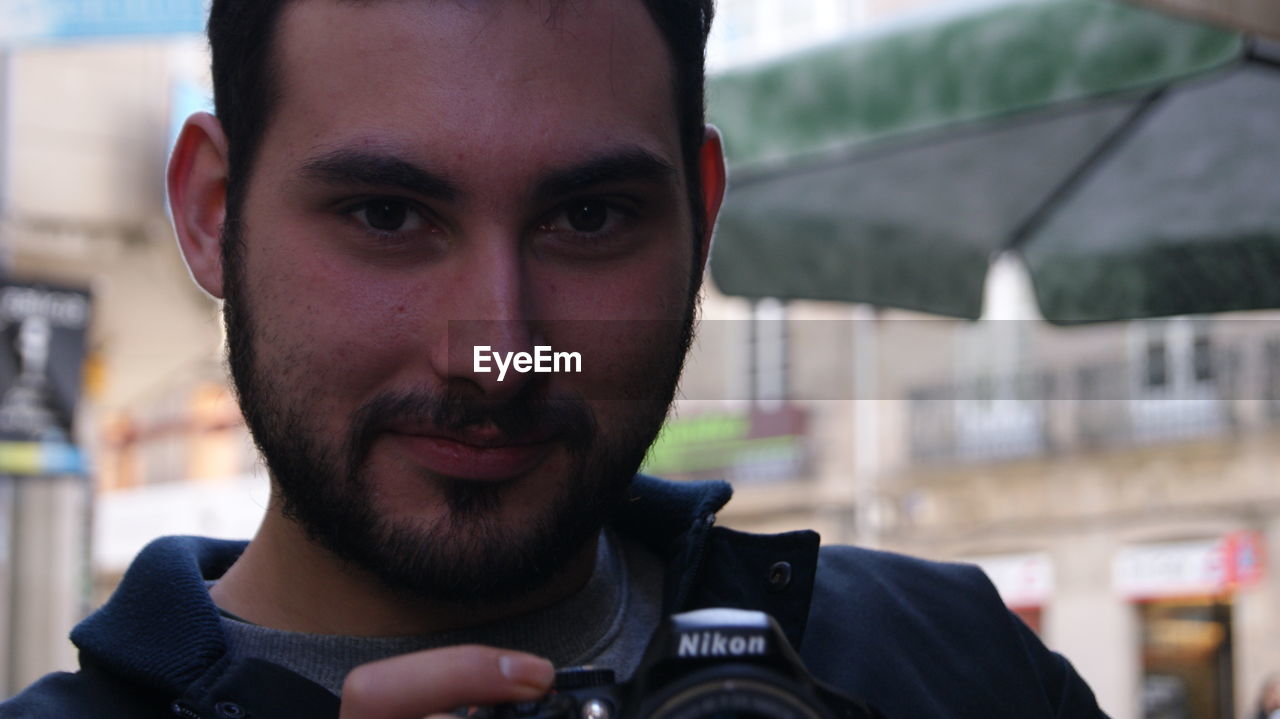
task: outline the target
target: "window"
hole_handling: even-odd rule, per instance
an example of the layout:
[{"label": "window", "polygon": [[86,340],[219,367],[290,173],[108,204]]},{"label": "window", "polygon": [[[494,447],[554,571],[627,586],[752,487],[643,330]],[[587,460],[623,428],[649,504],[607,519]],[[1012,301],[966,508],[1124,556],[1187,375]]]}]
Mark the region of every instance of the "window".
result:
[{"label": "window", "polygon": [[1145,361],[1145,387],[1152,389],[1163,388],[1169,384],[1168,367],[1168,354],[1166,342],[1161,338],[1152,338],[1147,342]]},{"label": "window", "polygon": [[1201,332],[1196,334],[1193,340],[1192,353],[1193,374],[1195,382],[1212,382],[1215,376],[1214,360],[1210,338],[1207,333]]}]

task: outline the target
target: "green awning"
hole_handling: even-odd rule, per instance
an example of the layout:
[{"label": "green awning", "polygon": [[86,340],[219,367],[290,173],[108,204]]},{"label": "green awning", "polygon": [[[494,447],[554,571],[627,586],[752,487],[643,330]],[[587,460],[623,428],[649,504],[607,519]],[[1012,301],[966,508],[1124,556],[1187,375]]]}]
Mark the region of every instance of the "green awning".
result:
[{"label": "green awning", "polygon": [[985,273],[993,256],[1008,249],[1023,253],[1047,319],[1066,323],[1280,305],[1280,283],[1234,281],[1239,271],[1280,272],[1280,204],[1273,176],[1280,165],[1280,72],[1238,35],[1107,0],[1042,0],[1008,3],[944,22],[853,40],[712,79],[708,94],[710,119],[723,131],[730,163],[730,187],[711,260],[712,278],[728,294],[864,302],[974,319],[980,314]]}]

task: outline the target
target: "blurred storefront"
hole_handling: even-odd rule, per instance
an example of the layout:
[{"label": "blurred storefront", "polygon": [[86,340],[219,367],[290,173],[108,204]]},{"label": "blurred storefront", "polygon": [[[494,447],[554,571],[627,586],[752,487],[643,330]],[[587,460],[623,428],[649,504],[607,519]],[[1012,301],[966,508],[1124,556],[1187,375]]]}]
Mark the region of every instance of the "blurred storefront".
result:
[{"label": "blurred storefront", "polygon": [[1235,680],[1233,641],[1234,595],[1258,584],[1264,577],[1265,565],[1259,532],[1236,532],[1214,539],[1144,544],[1125,547],[1116,552],[1112,579],[1118,594],[1133,604],[1138,616],[1141,645],[1143,710],[1146,717],[1234,716]]}]

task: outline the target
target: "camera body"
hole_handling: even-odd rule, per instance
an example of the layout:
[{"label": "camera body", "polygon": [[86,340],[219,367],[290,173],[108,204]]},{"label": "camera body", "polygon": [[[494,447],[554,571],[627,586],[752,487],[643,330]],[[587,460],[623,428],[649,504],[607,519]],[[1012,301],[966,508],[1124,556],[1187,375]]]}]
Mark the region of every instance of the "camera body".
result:
[{"label": "camera body", "polygon": [[825,687],[810,676],[774,620],[764,612],[719,608],[687,612],[666,618],[652,639],[631,682],[615,683],[612,671],[587,667],[559,670],[552,692],[537,701],[491,707],[491,719],[724,719],[728,717],[750,717],[754,719],[875,719],[883,716],[862,702]]}]

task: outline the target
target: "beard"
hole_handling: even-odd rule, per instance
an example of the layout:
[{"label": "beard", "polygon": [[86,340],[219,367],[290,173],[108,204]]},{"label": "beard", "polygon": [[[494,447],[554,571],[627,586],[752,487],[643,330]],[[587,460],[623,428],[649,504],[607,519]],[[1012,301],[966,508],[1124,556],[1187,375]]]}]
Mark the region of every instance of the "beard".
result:
[{"label": "beard", "polygon": [[[228,339],[227,358],[239,406],[281,499],[283,515],[300,526],[309,539],[343,560],[370,573],[390,589],[423,599],[477,605],[498,603],[545,585],[591,541],[623,502],[630,483],[667,415],[693,335],[699,276],[692,280],[678,340],[643,372],[641,399],[625,400],[628,411],[614,428],[601,427],[591,407],[578,396],[549,396],[544,383],[530,382],[511,399],[487,400],[468,382],[450,382],[441,390],[414,389],[374,395],[350,415],[341,438],[319,430],[311,422],[310,392],[281,381],[283,370],[260,358],[257,317],[246,291],[243,237],[238,223],[229,217],[223,229],[224,319]],[[369,458],[373,443],[396,423],[424,425],[459,433],[488,425],[513,438],[548,429],[567,455],[567,471],[535,516],[517,527],[501,518],[510,482],[469,481],[437,476],[426,477],[439,491],[442,510],[434,520],[425,517],[396,520],[382,515],[375,506]]]}]

